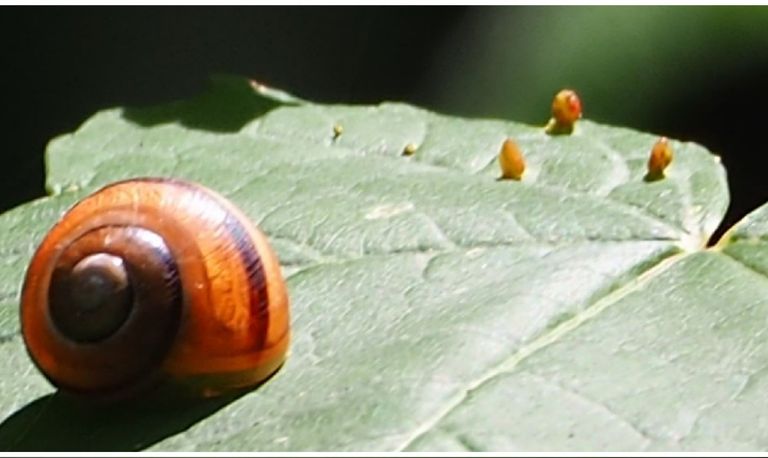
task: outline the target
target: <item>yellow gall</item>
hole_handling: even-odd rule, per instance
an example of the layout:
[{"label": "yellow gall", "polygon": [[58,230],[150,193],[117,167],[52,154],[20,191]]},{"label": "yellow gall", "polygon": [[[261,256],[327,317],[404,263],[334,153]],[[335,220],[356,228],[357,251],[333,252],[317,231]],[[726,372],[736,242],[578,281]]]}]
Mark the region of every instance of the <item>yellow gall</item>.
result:
[{"label": "yellow gall", "polygon": [[403,155],[408,156],[414,155],[418,147],[414,144],[412,143],[408,143],[405,147],[402,153]]},{"label": "yellow gall", "polygon": [[552,117],[545,128],[547,133],[553,135],[568,134],[572,133],[576,121],[582,117],[582,106],[580,98],[575,91],[568,89],[563,89],[555,95],[552,104]]},{"label": "yellow gall", "polygon": [[255,80],[249,80],[249,83],[252,88],[253,89],[258,92],[263,92],[266,90],[266,86],[259,82]]},{"label": "yellow gall", "polygon": [[664,178],[666,169],[672,161],[673,157],[673,151],[670,145],[669,145],[667,137],[661,136],[653,146],[651,150],[647,166],[648,170],[647,171],[646,179],[650,181]]},{"label": "yellow gall", "polygon": [[335,139],[339,137],[343,132],[343,126],[339,124],[335,124],[333,127],[333,138]]},{"label": "yellow gall", "polygon": [[499,162],[502,173],[500,179],[504,179],[521,180],[525,170],[525,163],[523,155],[518,145],[512,140],[512,139],[508,139],[504,141],[499,154]]}]

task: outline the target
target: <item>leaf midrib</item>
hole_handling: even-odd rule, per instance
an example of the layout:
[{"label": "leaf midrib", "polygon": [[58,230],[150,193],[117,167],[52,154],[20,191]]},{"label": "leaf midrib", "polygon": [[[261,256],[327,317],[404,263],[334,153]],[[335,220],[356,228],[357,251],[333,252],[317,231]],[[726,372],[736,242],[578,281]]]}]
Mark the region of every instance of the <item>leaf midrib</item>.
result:
[{"label": "leaf midrib", "polygon": [[470,382],[441,409],[407,435],[407,439],[393,450],[397,452],[403,452],[421,437],[429,432],[457,408],[477,390],[497,377],[514,371],[520,363],[552,344],[557,342],[586,322],[597,316],[604,310],[616,303],[629,294],[641,288],[649,282],[689,256],[701,251],[674,253],[647,269],[623,285],[606,293],[574,316],[543,333],[519,348],[507,358]]}]

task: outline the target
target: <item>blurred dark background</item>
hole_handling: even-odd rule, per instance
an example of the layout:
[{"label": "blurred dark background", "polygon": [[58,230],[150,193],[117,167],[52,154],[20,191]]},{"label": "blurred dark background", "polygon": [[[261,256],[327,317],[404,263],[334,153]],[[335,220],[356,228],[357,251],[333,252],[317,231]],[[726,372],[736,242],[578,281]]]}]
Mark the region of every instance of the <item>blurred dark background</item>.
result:
[{"label": "blurred dark background", "polygon": [[187,97],[203,90],[211,73],[239,73],[314,101],[374,103],[385,100],[399,100],[460,116],[505,118],[535,124],[545,123],[552,95],[563,86],[574,87],[582,96],[586,118],[699,142],[722,156],[728,171],[732,203],[725,224],[729,225],[768,199],[764,176],[768,67],[768,7],[254,7],[6,7],[0,10],[0,37],[3,44],[4,134],[0,165],[0,212],[44,194],[44,147],[50,138],[73,130],[97,110],[119,105],[142,106]]}]

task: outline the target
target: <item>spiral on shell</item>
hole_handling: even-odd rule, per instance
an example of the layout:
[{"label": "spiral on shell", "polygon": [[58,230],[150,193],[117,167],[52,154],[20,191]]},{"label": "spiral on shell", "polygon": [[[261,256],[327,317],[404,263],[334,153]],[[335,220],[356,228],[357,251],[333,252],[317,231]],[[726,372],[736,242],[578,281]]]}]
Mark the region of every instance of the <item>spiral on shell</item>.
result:
[{"label": "spiral on shell", "polygon": [[264,234],[234,205],[216,192],[194,183],[170,179],[144,178],[118,182],[104,187],[73,206],[45,236],[28,267],[22,292],[21,311],[22,332],[29,354],[42,373],[55,385],[66,392],[120,399],[164,380],[178,382],[205,396],[256,385],[274,373],[284,361],[289,343],[289,299],[278,261]]}]

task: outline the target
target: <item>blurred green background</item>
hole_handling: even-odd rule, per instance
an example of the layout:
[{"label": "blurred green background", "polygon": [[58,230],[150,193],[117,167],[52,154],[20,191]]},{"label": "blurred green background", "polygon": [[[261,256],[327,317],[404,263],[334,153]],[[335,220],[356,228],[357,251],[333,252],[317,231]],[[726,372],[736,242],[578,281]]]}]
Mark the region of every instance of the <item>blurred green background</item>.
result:
[{"label": "blurred green background", "polygon": [[733,203],[724,225],[729,225],[768,199],[765,177],[764,125],[768,108],[768,7],[522,7],[250,7],[5,7],[0,10],[0,31],[3,40],[4,144],[0,158],[0,212],[43,194],[43,150],[50,137],[72,130],[97,110],[117,105],[146,105],[189,96],[203,89],[209,74],[222,72],[245,75],[312,100],[324,102],[374,103],[385,100],[399,100],[460,116],[505,118],[535,124],[546,123],[551,97],[561,87],[572,87],[581,94],[586,118],[699,142],[722,156],[728,171]]}]

